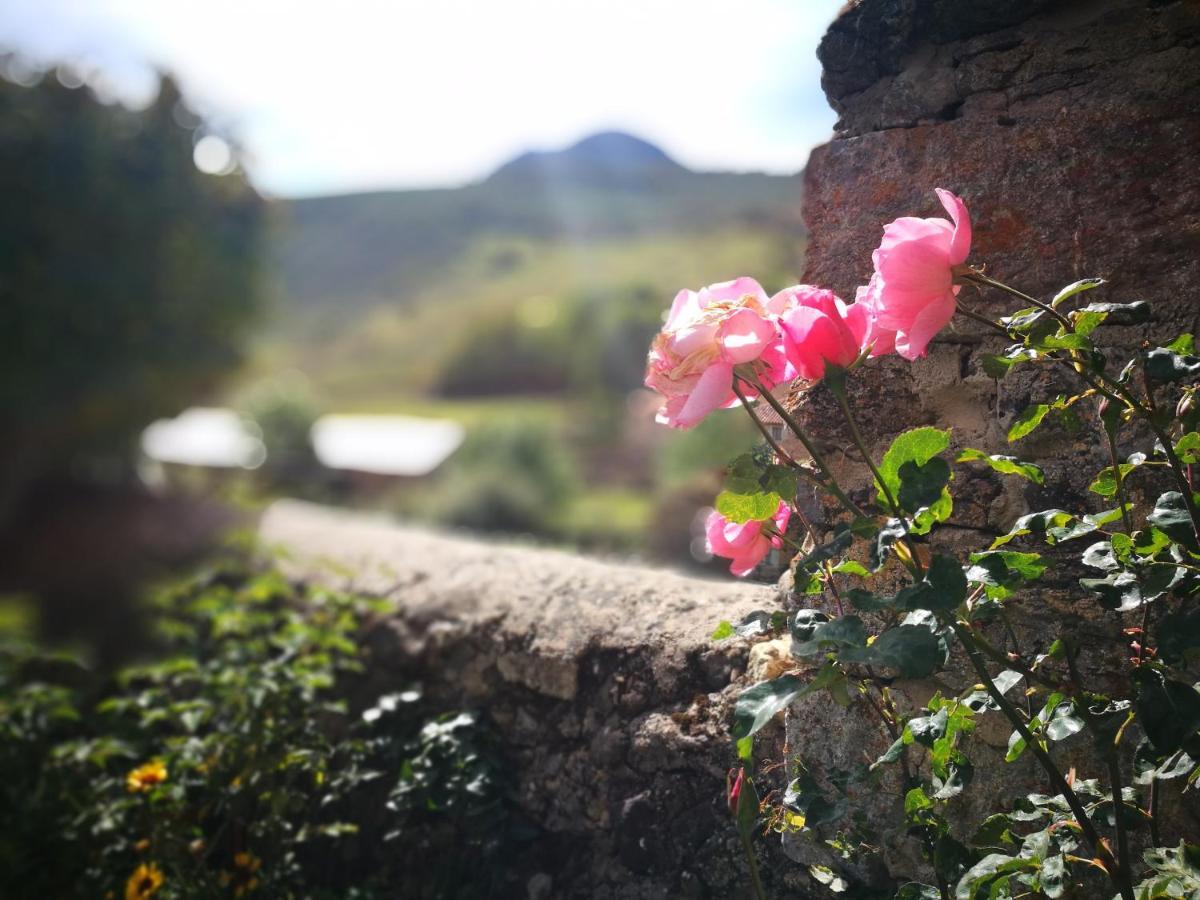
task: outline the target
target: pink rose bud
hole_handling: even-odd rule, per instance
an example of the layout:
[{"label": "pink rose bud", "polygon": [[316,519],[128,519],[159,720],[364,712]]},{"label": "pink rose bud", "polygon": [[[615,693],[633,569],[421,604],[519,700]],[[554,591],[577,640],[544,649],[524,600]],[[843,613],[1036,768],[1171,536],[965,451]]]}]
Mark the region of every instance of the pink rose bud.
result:
[{"label": "pink rose bud", "polygon": [[713,555],[731,559],[730,572],[737,576],[744,576],[753,570],[772,549],[782,547],[781,533],[785,532],[792,510],[785,501],[781,501],[775,513],[769,522],[774,528],[770,533],[764,533],[765,521],[751,521],[743,523],[733,523],[714,510],[709,516],[706,523],[707,547]]},{"label": "pink rose bud", "polygon": [[873,305],[877,311],[879,329],[895,333],[895,349],[900,356],[912,360],[925,355],[930,341],[950,320],[955,311],[958,286],[954,284],[954,268],[964,263],[969,253],[972,235],[969,214],[963,202],[955,194],[938,188],[935,193],[952,219],[902,217],[885,226],[882,242],[874,252]]},{"label": "pink rose bud", "polygon": [[[737,405],[738,401],[732,388],[734,367],[750,367],[767,390],[795,375],[784,354],[782,337],[771,301],[756,280],[747,277],[709,286],[697,292],[683,290],[676,297],[664,327],[651,344],[644,384],[665,397],[656,420],[675,428],[691,428],[713,410]],[[754,389],[746,388],[747,396],[758,396]]]},{"label": "pink rose bud", "polygon": [[744,782],[744,769],[739,767],[736,771],[736,777],[734,777],[732,769],[727,777],[727,801],[728,807],[733,816],[737,818],[738,812],[738,806]]}]

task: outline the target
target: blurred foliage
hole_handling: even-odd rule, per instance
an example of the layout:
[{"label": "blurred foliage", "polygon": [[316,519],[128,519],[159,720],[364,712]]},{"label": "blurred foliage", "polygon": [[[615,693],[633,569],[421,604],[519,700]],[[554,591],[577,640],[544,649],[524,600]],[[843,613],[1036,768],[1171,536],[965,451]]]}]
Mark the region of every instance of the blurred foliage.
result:
[{"label": "blurred foliage", "polygon": [[645,364],[645,348],[662,324],[661,298],[651,284],[636,284],[580,291],[561,300],[544,297],[529,298],[512,310],[468,321],[453,353],[442,364],[436,387],[443,394],[474,396],[491,394],[625,392],[641,385]]},{"label": "blurred foliage", "polygon": [[551,532],[553,519],[563,510],[580,487],[574,463],[555,430],[536,419],[516,418],[491,421],[472,430],[461,448],[439,472],[432,483],[405,503],[406,510],[443,524],[486,531],[507,531],[546,535]]},{"label": "blurred foliage", "polygon": [[256,309],[256,276],[263,203],[239,172],[220,177],[199,173],[193,162],[193,144],[205,126],[188,108],[172,80],[163,78],[157,99],[141,112],[102,103],[86,88],[68,88],[49,76],[28,87],[0,79],[0,190],[7,211],[0,224],[0,303],[5,323],[0,332],[0,430],[7,438],[0,452],[0,508],[26,481],[68,464],[82,454],[124,452],[131,437],[154,417],[175,412],[230,372],[239,359],[238,344]]},{"label": "blurred foliage", "polygon": [[416,687],[356,705],[346,699],[367,657],[356,639],[368,617],[383,610],[378,602],[288,581],[272,568],[228,560],[153,599],[160,647],[154,659],[105,678],[76,661],[11,637],[0,644],[0,763],[6,775],[0,787],[0,895],[11,898],[128,896],[128,885],[145,887],[138,897],[495,897],[512,852],[532,835],[509,816],[505,770],[482,719],[473,713],[430,710]]},{"label": "blurred foliage", "polygon": [[298,373],[289,373],[264,380],[249,387],[237,403],[238,408],[257,425],[267,456],[257,476],[266,488],[292,493],[303,492],[311,481],[316,480],[319,466],[311,441],[311,429],[319,415],[317,406],[305,379]]}]

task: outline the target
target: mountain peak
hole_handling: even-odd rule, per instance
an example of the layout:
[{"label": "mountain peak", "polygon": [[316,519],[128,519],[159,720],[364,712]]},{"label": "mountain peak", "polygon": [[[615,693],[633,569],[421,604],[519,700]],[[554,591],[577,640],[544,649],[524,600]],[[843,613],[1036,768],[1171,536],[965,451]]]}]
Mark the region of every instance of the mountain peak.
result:
[{"label": "mountain peak", "polygon": [[586,180],[622,178],[667,170],[685,171],[681,166],[656,145],[628,133],[616,131],[605,131],[590,135],[564,149],[553,151],[528,151],[500,167],[491,177],[496,178],[528,177],[551,180]]}]

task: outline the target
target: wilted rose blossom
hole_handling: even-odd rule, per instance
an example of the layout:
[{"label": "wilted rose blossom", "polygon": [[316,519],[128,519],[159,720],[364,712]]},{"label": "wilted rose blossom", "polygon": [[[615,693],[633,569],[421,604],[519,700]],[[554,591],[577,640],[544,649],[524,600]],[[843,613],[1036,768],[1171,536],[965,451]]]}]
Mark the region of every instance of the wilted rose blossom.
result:
[{"label": "wilted rose blossom", "polygon": [[786,502],[782,501],[770,521],[777,533],[765,534],[762,527],[769,522],[753,521],[739,524],[728,521],[726,517],[715,511],[710,514],[706,523],[707,548],[714,555],[731,559],[730,572],[737,576],[744,576],[754,569],[771,550],[782,546],[781,534],[785,531],[792,511]]},{"label": "wilted rose blossom", "polygon": [[[654,339],[649,354],[645,385],[663,395],[666,400],[658,412],[657,421],[679,428],[690,428],[715,409],[737,405],[738,401],[732,389],[734,366],[751,365],[767,389],[794,376],[782,350],[782,337],[767,295],[754,279],[747,277],[712,285],[697,292],[683,290],[676,296],[663,330]],[[747,397],[757,393],[747,389]]]},{"label": "wilted rose blossom", "polygon": [[800,377],[809,380],[818,380],[824,377],[827,362],[842,367],[849,366],[858,357],[875,322],[875,310],[858,303],[847,305],[831,291],[808,285],[798,285],[786,289],[772,298],[772,306],[781,308],[780,322],[784,335],[784,348],[788,359]]},{"label": "wilted rose blossom", "polygon": [[955,194],[939,188],[935,191],[951,219],[902,217],[885,226],[882,242],[873,254],[875,273],[869,286],[869,300],[878,313],[878,324],[881,329],[895,333],[895,350],[901,356],[910,360],[924,356],[931,338],[949,322],[955,311],[958,286],[953,284],[953,268],[966,260],[971,245],[971,224],[967,208]]}]

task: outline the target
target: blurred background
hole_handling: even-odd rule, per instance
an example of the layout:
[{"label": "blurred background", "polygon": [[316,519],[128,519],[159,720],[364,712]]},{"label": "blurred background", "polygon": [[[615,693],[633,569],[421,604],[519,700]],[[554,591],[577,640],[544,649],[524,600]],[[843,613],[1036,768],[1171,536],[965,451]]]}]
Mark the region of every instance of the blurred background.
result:
[{"label": "blurred background", "polygon": [[694,522],[719,486],[722,465],[756,438],[742,417],[718,417],[687,433],[654,425],[655,397],[640,387],[647,347],[676,291],[749,273],[771,291],[799,280],[804,249],[799,172],[811,148],[828,138],[834,119],[820,90],[815,45],[840,3],[750,0],[732,3],[511,0],[493,3],[86,0],[6,0],[0,8],[0,435],[0,595],[38,600],[44,631],[104,631],[119,646],[121,613],[144,579],[194,557],[278,496],[385,512],[401,518],[680,565],[702,565]]}]

